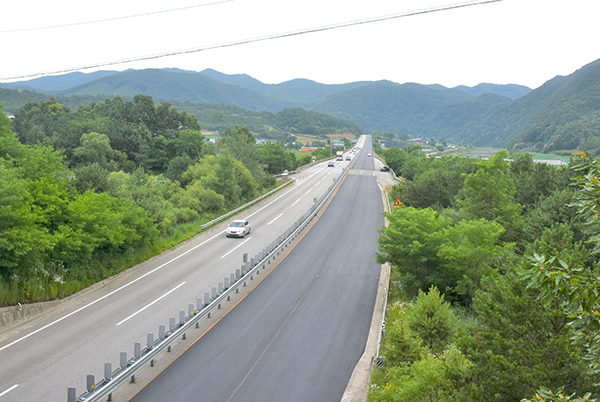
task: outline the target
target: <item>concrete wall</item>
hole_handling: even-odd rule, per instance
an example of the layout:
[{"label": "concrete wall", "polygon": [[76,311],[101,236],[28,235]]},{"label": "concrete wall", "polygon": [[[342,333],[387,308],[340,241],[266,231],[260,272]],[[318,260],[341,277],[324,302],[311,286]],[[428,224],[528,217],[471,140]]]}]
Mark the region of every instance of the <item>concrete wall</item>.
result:
[{"label": "concrete wall", "polygon": [[4,307],[0,308],[0,328],[3,330],[7,328],[23,322],[46,311],[54,308],[65,301],[63,300],[27,304],[23,304],[21,310],[16,306]]}]

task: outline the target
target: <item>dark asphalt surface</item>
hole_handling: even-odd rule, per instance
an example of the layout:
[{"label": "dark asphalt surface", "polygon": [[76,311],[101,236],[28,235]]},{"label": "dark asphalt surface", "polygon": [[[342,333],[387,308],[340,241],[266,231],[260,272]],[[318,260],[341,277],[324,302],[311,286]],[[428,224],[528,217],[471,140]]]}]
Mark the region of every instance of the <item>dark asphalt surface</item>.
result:
[{"label": "dark asphalt surface", "polygon": [[323,402],[340,400],[356,363],[364,351],[375,302],[381,266],[375,262],[378,234],[377,230],[383,226],[383,206],[375,175],[369,174],[374,169],[373,160],[365,155],[370,151],[365,148],[353,170],[360,169],[360,174],[350,173],[322,217],[280,265],[251,293],[213,328],[135,397],[132,401],[214,401],[257,402],[274,401],[299,402],[316,401]]}]

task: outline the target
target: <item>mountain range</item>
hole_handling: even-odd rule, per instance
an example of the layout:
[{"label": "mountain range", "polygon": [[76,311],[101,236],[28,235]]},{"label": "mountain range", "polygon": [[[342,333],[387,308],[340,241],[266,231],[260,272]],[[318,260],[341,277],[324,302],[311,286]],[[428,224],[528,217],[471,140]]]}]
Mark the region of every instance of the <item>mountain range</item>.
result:
[{"label": "mountain range", "polygon": [[[300,108],[352,121],[367,132],[384,131],[416,137],[431,137],[480,146],[496,146],[545,151],[576,148],[583,144],[600,150],[600,59],[583,67],[569,76],[557,76],[535,90],[519,85],[500,85],[485,83],[472,87],[460,86],[449,88],[440,85],[400,84],[389,81],[362,81],[336,85],[327,85],[304,79],[297,79],[277,84],[265,84],[245,74],[228,75],[209,69],[198,72],[175,69],[156,69],[117,71],[100,71],[88,74],[74,73],[13,83],[0,83],[1,87],[39,96],[50,95],[81,103],[117,95],[127,98],[139,94],[151,95],[157,101],[166,100],[197,115],[203,127],[213,126],[212,116],[230,113],[233,107],[248,114],[273,113],[292,108]],[[17,107],[19,102],[6,102],[0,90],[0,103]],[[210,109],[210,113],[200,111]]]}]

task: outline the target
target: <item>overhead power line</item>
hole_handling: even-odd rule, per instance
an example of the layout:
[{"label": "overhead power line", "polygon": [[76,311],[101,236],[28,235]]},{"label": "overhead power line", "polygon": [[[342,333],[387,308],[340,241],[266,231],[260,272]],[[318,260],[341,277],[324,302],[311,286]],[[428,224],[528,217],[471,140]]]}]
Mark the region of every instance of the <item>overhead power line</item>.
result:
[{"label": "overhead power line", "polygon": [[0,78],[0,81],[10,81],[18,79],[37,77],[47,75],[63,74],[70,72],[90,69],[161,58],[194,53],[222,48],[237,46],[251,43],[284,38],[342,28],[378,22],[405,17],[420,15],[485,4],[500,2],[504,0],[474,0],[464,2],[418,10],[358,20],[336,24],[299,30],[285,33],[275,34],[260,37],[244,39],[225,43],[210,45],[195,48],[162,53],[119,60],[106,62],[102,62],[76,67],[10,77]]},{"label": "overhead power line", "polygon": [[1,34],[21,32],[41,30],[45,30],[69,27],[92,24],[101,23],[119,20],[135,18],[148,16],[158,14],[181,11],[201,7],[209,6],[234,1],[232,0],[221,0],[216,2],[207,3],[172,9],[144,13],[125,16],[107,18],[105,19],[71,23],[41,27],[24,28],[0,31]]}]

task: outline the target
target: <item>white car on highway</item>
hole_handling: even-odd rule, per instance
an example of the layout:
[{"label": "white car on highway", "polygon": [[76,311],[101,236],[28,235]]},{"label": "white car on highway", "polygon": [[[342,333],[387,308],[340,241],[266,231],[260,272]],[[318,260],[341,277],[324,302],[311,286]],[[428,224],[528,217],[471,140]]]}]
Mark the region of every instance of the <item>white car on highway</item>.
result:
[{"label": "white car on highway", "polygon": [[250,234],[251,228],[249,222],[246,220],[233,220],[229,225],[226,230],[226,237],[245,237],[246,234]]}]

